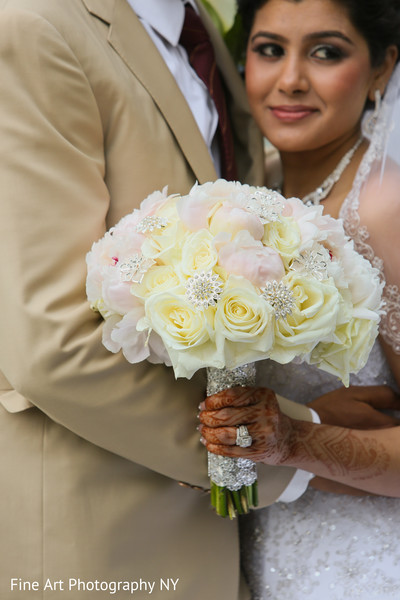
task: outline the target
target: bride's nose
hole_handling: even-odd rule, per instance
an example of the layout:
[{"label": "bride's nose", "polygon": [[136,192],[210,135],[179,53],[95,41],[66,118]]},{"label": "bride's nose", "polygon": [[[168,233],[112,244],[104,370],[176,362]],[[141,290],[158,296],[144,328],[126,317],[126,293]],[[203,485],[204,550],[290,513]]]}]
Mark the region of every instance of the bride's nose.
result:
[{"label": "bride's nose", "polygon": [[308,91],[309,87],[309,83],[306,70],[306,67],[300,57],[293,55],[289,55],[282,61],[278,81],[278,90],[286,94],[290,95],[295,93]]}]

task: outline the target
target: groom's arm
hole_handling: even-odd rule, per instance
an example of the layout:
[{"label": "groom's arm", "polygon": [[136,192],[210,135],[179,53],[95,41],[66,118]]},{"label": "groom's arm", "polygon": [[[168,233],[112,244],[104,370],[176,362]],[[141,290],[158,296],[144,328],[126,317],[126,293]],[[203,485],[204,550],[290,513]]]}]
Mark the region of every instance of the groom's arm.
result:
[{"label": "groom's arm", "polygon": [[[92,443],[168,477],[203,487],[208,487],[205,449],[199,442],[196,417],[198,404],[204,399],[205,382],[200,374],[191,380],[175,380],[171,369],[146,362],[132,366],[120,355],[111,354],[102,345],[102,319],[90,311],[85,292],[86,267],[85,256],[92,243],[104,234],[106,217],[112,200],[105,182],[106,165],[104,132],[96,97],[78,59],[65,40],[49,22],[26,11],[15,12],[0,12],[0,65],[4,90],[0,96],[0,188],[3,192],[0,207],[0,242],[3,259],[0,263],[0,276],[2,283],[2,310],[0,314],[0,367],[4,375],[5,405],[20,410],[30,402],[56,422]],[[280,495],[295,470],[285,468],[274,470],[271,482],[260,481],[261,503],[270,504]]]},{"label": "groom's arm", "polygon": [[199,375],[192,380],[175,380],[171,369],[146,362],[132,366],[120,355],[111,354],[102,345],[102,319],[90,311],[85,292],[86,267],[85,256],[92,243],[104,234],[107,215],[113,202],[105,178],[117,175],[107,170],[107,141],[97,98],[79,59],[54,25],[30,12],[4,9],[0,11],[0,66],[3,88],[0,97],[0,228],[2,304],[0,315],[0,368],[7,382],[5,405],[24,409],[23,400],[30,402],[56,422],[92,443],[173,479],[182,479],[201,486],[207,486],[206,453],[199,443],[196,428],[197,406],[204,397],[204,382]]}]

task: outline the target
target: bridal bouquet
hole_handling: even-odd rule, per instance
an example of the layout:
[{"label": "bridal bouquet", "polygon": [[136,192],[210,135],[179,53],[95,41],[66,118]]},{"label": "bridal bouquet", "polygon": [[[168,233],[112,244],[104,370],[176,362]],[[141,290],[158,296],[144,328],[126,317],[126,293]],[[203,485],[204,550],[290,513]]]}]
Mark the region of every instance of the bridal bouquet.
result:
[{"label": "bridal bouquet", "polygon": [[[299,358],[336,375],[348,386],[350,372],[357,372],[365,363],[377,335],[381,297],[381,285],[376,270],[354,250],[352,242],[346,237],[341,222],[323,214],[320,206],[307,207],[297,198],[286,199],[278,193],[265,188],[219,180],[196,186],[185,196],[167,194],[167,189],[152,194],[93,245],[87,256],[87,295],[92,308],[104,317],[103,344],[112,352],[122,351],[128,362],[135,363],[145,360],[172,366],[176,377],[190,378],[198,369],[211,367],[209,393],[236,384],[247,383],[240,377],[254,361],[269,358],[283,364]],[[211,456],[209,460],[213,503],[219,514],[247,511],[249,505],[256,504],[256,475],[252,461]]]}]

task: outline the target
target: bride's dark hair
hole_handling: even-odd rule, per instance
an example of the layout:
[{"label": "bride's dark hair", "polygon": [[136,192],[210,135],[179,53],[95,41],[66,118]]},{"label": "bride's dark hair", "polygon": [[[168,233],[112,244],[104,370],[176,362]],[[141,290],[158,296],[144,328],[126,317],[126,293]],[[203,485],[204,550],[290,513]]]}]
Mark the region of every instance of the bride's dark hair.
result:
[{"label": "bride's dark hair", "polygon": [[[399,50],[398,61],[400,57],[400,0],[332,0],[347,8],[352,25],[360,32],[368,44],[372,65],[377,66],[381,64],[385,56],[386,49],[391,45],[396,45]],[[251,29],[256,11],[269,1],[267,0],[237,0],[238,10],[247,38]],[[295,2],[302,2],[302,0],[284,0]]]}]

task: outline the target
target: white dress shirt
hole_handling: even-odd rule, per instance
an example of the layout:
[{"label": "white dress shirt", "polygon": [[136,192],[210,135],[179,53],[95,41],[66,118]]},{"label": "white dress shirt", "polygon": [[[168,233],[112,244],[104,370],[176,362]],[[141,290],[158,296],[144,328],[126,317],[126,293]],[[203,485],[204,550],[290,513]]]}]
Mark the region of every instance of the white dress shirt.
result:
[{"label": "white dress shirt", "polygon": [[[186,50],[179,44],[179,40],[184,22],[185,12],[183,0],[127,0],[130,4],[142,23],[160,53],[175,79],[190,108],[211,155],[218,174],[220,176],[220,163],[218,143],[215,136],[218,124],[218,114],[213,101],[210,96],[207,87],[199,77],[189,63]],[[186,1],[198,12],[195,4],[190,0]]]},{"label": "white dress shirt", "polygon": [[[218,115],[214,103],[209,94],[207,87],[200,79],[189,63],[186,50],[179,44],[179,40],[184,22],[185,12],[183,0],[127,0],[139,18],[164,60],[173,75],[189,106],[210,152],[218,175],[220,175],[220,163],[218,146],[215,135],[218,124]],[[302,495],[306,489],[309,481],[314,475],[299,469],[287,487],[278,500],[285,502],[293,501]],[[190,3],[197,12],[196,4],[191,0],[185,0]],[[318,416],[313,412],[314,421],[318,421]]]}]

